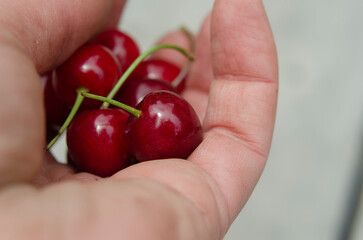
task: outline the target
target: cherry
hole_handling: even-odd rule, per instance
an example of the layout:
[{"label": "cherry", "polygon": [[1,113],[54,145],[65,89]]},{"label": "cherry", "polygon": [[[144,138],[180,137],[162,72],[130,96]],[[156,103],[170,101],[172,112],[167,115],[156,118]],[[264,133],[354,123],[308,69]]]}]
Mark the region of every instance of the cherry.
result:
[{"label": "cherry", "polygon": [[[88,107],[93,106],[89,103],[98,106],[96,101],[89,99],[83,102],[86,93],[95,96],[93,97],[87,97],[97,100],[104,101],[101,109],[107,109],[114,96],[116,95],[120,88],[136,67],[141,62],[150,54],[160,49],[166,48],[175,49],[187,57],[190,62],[194,59],[193,55],[176,45],[165,44],[156,46],[140,55],[123,74],[108,93],[107,97],[104,97],[96,91],[103,92],[105,86],[101,84],[108,72],[104,72],[101,67],[103,63],[96,62],[101,58],[97,55],[91,55],[91,57],[87,59],[87,52],[83,49],[91,45],[87,45],[82,48],[85,53],[81,54],[78,52],[72,56],[79,54],[79,56],[71,58],[73,60],[69,60],[58,69],[60,76],[64,75],[68,75],[63,73],[69,71],[69,76],[62,81],[58,81],[59,77],[52,80],[53,86],[60,82],[58,90],[64,90],[64,93],[73,95],[76,94],[76,98],[69,115],[59,130],[57,135],[48,143],[46,149],[50,149],[54,143],[58,140],[61,135],[67,128],[81,106],[81,104],[87,103]],[[72,61],[79,67],[74,71],[72,71]],[[120,104],[132,111],[131,109],[137,110],[124,104]],[[69,81],[69,79],[73,73],[74,81]],[[67,89],[67,84],[71,86],[71,90]],[[98,45],[92,45],[98,47],[102,49],[102,46]],[[57,92],[57,87],[55,92],[59,95],[61,91]],[[90,62],[98,64],[86,64]],[[106,81],[106,87],[109,82]],[[83,72],[82,70],[88,70]],[[96,79],[92,79],[93,76]],[[97,95],[91,93],[93,93],[99,94]],[[62,67],[66,69],[65,71]],[[83,109],[85,108],[83,104]]]},{"label": "cherry", "polygon": [[138,164],[140,162],[134,157],[132,157],[129,162],[129,163],[127,167]]},{"label": "cherry", "polygon": [[[120,66],[117,60],[108,49],[100,45],[92,44],[83,46],[79,49],[65,62],[55,70],[55,74],[52,83],[57,96],[66,104],[70,107],[72,107],[77,95],[77,89],[81,87],[88,88],[89,92],[103,96],[106,96],[111,90],[116,83],[121,74]],[[99,107],[102,103],[89,99],[83,103],[83,106],[90,108],[94,108]]]},{"label": "cherry", "polygon": [[[52,80],[52,84],[57,95],[69,104],[71,98],[74,103],[70,113],[55,137],[47,145],[48,150],[68,127],[67,136],[67,142],[70,161],[76,165],[80,170],[103,176],[109,176],[129,165],[132,156],[138,161],[144,161],[159,158],[187,158],[202,140],[202,128],[196,113],[188,103],[178,95],[170,91],[155,91],[147,95],[137,106],[140,110],[121,103],[112,99],[135,68],[141,62],[151,53],[163,48],[169,48],[177,50],[183,54],[191,61],[193,56],[180,47],[168,44],[156,46],[139,56],[125,72],[117,82],[112,80],[112,76],[119,76],[120,72],[115,59],[112,54],[100,45],[85,45],[55,71],[55,76]],[[85,110],[80,113],[76,114],[81,104],[90,103],[98,103],[94,100],[105,102],[99,110]],[[117,106],[132,114],[128,119],[127,114],[119,109],[107,109],[110,104]],[[104,92],[105,86],[110,89],[106,98]],[[154,88],[159,80],[154,80],[150,86]],[[165,80],[163,88],[170,87]],[[142,78],[140,82],[151,80]]]},{"label": "cherry", "polygon": [[118,58],[123,71],[125,71],[131,64],[140,54],[139,48],[135,41],[127,34],[118,30],[114,29],[110,29],[101,33],[90,42],[93,43],[100,44],[110,49],[114,55]]},{"label": "cherry", "polygon": [[161,90],[166,90],[174,92],[177,92],[175,88],[172,87],[170,83],[161,80],[145,78],[143,79],[131,79],[125,82],[117,94],[115,100],[119,101],[132,107],[136,107],[137,104],[148,94],[154,91]]},{"label": "cherry", "polygon": [[72,122],[68,127],[66,140],[67,142],[69,157],[72,163],[80,170],[95,174],[102,177],[107,177],[128,166],[131,158],[129,152],[126,147],[126,143],[123,134],[123,129],[129,114],[119,109],[114,108],[110,109],[85,110],[76,115]]},{"label": "cherry", "polygon": [[177,94],[169,91],[155,91],[145,96],[144,99],[136,106],[140,111],[139,117],[130,116],[125,127],[124,134],[131,152],[138,161],[144,161],[156,159],[175,158],[187,158],[202,141],[202,127],[197,115],[189,103]]},{"label": "cherry", "polygon": [[42,75],[41,77],[44,81],[44,93],[43,97],[44,101],[44,105],[46,114],[46,121],[47,125],[51,128],[55,128],[56,129],[60,128],[60,127],[66,119],[70,112],[70,110],[57,96],[53,88],[52,82],[53,70]]},{"label": "cherry", "polygon": [[[138,66],[129,78],[132,79],[141,79],[146,78],[153,79],[157,79],[166,81],[170,83],[173,83],[175,79],[179,76],[181,69],[175,65],[169,62],[163,60],[157,59],[147,59],[139,64]],[[181,80],[182,81],[176,85],[178,86],[174,86],[180,93],[185,87],[185,77]]]},{"label": "cherry", "polygon": [[51,71],[41,75],[41,78],[44,84],[43,94],[43,98],[46,117],[46,142],[48,143],[57,135],[58,131],[65,120],[69,114],[70,110],[64,103],[59,100],[54,91],[52,84],[53,71]]},{"label": "cherry", "polygon": [[[194,57],[193,54],[189,53],[182,48],[178,46],[169,44],[164,44],[162,45],[158,45],[143,53],[138,57],[135,60],[130,66],[123,74],[116,84],[112,90],[107,96],[108,99],[113,99],[123,84],[130,76],[138,65],[147,57],[154,52],[161,49],[167,48],[174,49],[178,51],[188,58],[188,62],[187,63],[176,80],[178,81],[173,81],[173,83],[179,83],[182,79],[183,81],[183,76],[185,76],[190,65],[190,61],[194,61]],[[110,105],[106,101],[102,106],[102,108],[106,108]]]},{"label": "cherry", "polygon": [[46,125],[46,137],[45,135],[46,143],[47,143],[51,142],[54,137],[57,136],[58,132],[57,128],[53,127],[49,125]]}]

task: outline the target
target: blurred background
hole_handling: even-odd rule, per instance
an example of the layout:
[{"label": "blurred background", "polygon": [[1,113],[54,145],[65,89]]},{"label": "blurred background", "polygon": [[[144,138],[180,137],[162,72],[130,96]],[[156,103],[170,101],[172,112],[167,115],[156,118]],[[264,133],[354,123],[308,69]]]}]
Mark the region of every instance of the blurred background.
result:
[{"label": "blurred background", "polygon": [[[271,152],[267,166],[251,198],[228,232],[226,240],[250,239],[255,240],[322,240],[345,239],[354,240],[363,239],[363,200],[357,201],[362,188],[363,166],[363,32],[361,25],[363,21],[363,2],[358,0],[339,1],[335,0],[279,0],[269,1],[264,1],[275,37],[279,58],[280,86],[277,119]],[[184,25],[196,33],[204,17],[212,8],[213,0],[185,0],[181,1],[161,0],[134,0],[128,2],[120,27],[135,37],[144,51],[154,44],[163,34]]]}]

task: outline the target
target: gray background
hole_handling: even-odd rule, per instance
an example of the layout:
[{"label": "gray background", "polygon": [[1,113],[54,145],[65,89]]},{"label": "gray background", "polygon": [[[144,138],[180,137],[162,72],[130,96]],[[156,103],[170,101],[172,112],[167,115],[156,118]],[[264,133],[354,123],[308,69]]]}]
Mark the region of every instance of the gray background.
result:
[{"label": "gray background", "polygon": [[[357,172],[362,147],[363,97],[363,47],[362,15],[363,5],[362,0],[303,0],[281,0],[269,1],[265,0],[265,5],[275,37],[279,56],[280,90],[276,127],[270,157],[265,170],[251,198],[232,226],[225,239],[230,240],[248,239],[257,240],[292,240],[307,239],[327,240],[338,239],[348,208],[354,176]],[[212,7],[213,0],[147,0],[129,0],[120,27],[133,35],[145,51],[166,32],[185,25],[196,33],[202,20]],[[352,239],[363,239],[363,213],[362,208]]]}]

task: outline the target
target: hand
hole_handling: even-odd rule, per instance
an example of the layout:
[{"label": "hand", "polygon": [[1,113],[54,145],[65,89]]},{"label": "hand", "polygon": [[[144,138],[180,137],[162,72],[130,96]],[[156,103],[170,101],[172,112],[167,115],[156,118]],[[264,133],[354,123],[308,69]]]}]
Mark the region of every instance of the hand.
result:
[{"label": "hand", "polygon": [[[81,5],[86,1],[3,1],[0,5],[0,17],[0,61],[1,83],[0,94],[3,104],[0,113],[0,182],[3,186],[0,192],[0,239],[120,239],[221,239],[249,197],[263,170],[269,151],[274,123],[278,88],[276,51],[267,18],[260,0],[216,0],[212,14],[205,21],[196,41],[196,58],[189,75],[185,97],[197,111],[202,120],[205,132],[204,140],[187,161],[176,159],[144,162],[123,170],[108,179],[101,179],[90,174],[73,174],[71,168],[55,163],[48,154],[39,174],[44,142],[44,128],[41,89],[38,73],[50,69],[66,59],[74,50],[107,25],[115,25],[118,17],[112,17],[110,23],[104,20],[109,16],[118,16],[124,1],[94,1]],[[179,32],[168,37],[161,41],[185,43]],[[181,65],[183,61],[176,56],[159,53],[159,57],[167,58]],[[45,186],[40,188],[30,183],[9,184],[33,179],[38,172],[35,182]],[[36,12],[27,12],[21,9],[34,9],[41,3],[47,6]]]}]

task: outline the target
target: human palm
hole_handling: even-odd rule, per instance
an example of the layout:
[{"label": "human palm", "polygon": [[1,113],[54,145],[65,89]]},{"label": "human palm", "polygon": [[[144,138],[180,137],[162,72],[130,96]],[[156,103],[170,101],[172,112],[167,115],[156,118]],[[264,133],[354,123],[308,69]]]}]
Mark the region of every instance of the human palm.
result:
[{"label": "human palm", "polygon": [[[109,178],[103,179],[87,173],[74,173],[70,167],[56,163],[48,153],[42,164],[44,112],[38,107],[42,104],[41,89],[37,72],[43,72],[62,62],[78,47],[103,28],[113,26],[117,23],[117,16],[123,5],[122,1],[96,1],[81,6],[82,1],[38,1],[33,2],[46,4],[43,11],[35,13],[23,12],[23,16],[16,16],[20,11],[14,11],[14,16],[29,19],[31,26],[27,30],[14,24],[1,28],[0,49],[3,53],[0,63],[6,63],[7,68],[0,68],[3,76],[8,76],[7,86],[1,78],[1,97],[11,103],[0,111],[1,157],[5,160],[0,163],[1,182],[4,187],[0,193],[0,238],[9,239],[56,239],[120,239],[221,239],[249,197],[263,170],[269,151],[274,123],[278,88],[276,52],[272,35],[261,1],[233,0],[216,0],[212,14],[207,17],[196,40],[196,60],[191,67],[187,82],[187,88],[183,95],[194,107],[203,123],[204,140],[187,160],[175,159],[149,161],[134,165],[117,173]],[[178,54],[162,52],[153,57],[165,58],[179,65],[183,65],[183,59]],[[188,46],[183,34],[175,33],[161,41]],[[52,10],[59,18],[48,15]],[[15,89],[22,94],[12,96]],[[88,15],[93,16],[91,21],[84,19]],[[28,0],[22,4],[30,4]]]}]

